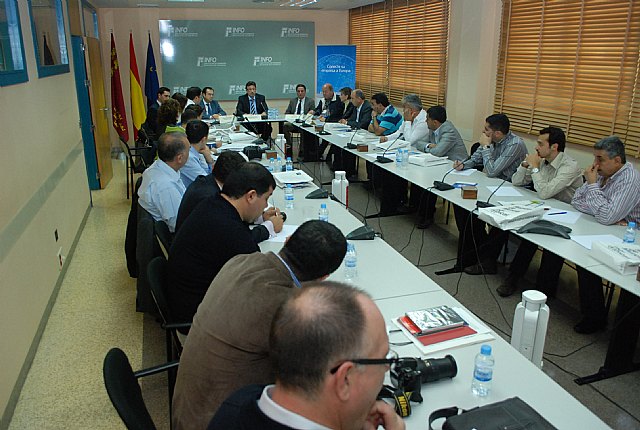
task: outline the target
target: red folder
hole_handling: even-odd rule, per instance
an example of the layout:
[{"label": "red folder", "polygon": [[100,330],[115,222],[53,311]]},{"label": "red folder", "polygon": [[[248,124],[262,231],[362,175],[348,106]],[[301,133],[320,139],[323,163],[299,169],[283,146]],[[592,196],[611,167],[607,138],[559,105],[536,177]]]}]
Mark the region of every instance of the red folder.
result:
[{"label": "red folder", "polygon": [[420,336],[415,336],[421,331],[405,316],[398,319],[401,324],[424,345],[426,346],[470,335],[476,334],[477,332],[469,326],[467,325]]}]

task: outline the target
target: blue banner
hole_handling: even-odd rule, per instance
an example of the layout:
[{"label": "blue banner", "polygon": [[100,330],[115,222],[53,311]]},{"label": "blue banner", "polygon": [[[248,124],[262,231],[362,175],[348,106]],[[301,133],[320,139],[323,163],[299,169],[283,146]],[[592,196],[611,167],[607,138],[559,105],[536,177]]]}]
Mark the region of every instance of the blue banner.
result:
[{"label": "blue banner", "polygon": [[332,84],[336,93],[342,88],[347,87],[355,90],[356,72],[356,45],[323,45],[317,47],[317,91],[321,92],[322,85],[326,83]]}]

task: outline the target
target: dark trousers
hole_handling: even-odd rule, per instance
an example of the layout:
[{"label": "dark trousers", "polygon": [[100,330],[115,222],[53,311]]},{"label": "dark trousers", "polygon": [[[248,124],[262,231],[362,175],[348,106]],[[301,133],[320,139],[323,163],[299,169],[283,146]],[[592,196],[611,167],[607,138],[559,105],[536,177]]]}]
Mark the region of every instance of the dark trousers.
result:
[{"label": "dark trousers", "polygon": [[598,322],[606,321],[606,313],[604,296],[601,277],[594,274],[581,267],[577,267],[577,271],[579,287],[579,295],[581,311],[583,319]]},{"label": "dark trousers", "polygon": [[304,161],[307,162],[314,161],[318,161],[320,154],[318,144],[319,146],[319,141],[318,137],[312,134],[307,132],[303,132],[301,137],[302,139],[301,145],[302,151],[304,155]]},{"label": "dark trousers", "polygon": [[376,183],[376,177],[380,178],[382,193],[380,208],[380,213],[392,213],[396,212],[398,208],[407,201],[407,181],[390,172],[375,165],[372,165],[372,172],[374,184]]},{"label": "dark trousers", "polygon": [[458,264],[462,267],[466,267],[478,263],[494,263],[498,257],[508,236],[508,232],[492,227],[487,234],[486,223],[478,219],[477,215],[473,214],[466,210],[458,206],[454,206],[454,214],[459,232],[458,245]]},{"label": "dark trousers", "polygon": [[347,177],[357,175],[356,162],[356,156],[353,154],[335,145],[332,145],[327,156],[327,159],[332,161],[333,169],[335,171],[341,170],[345,171]]},{"label": "dark trousers", "polygon": [[245,121],[244,125],[248,130],[256,132],[265,142],[271,138],[272,128],[271,123],[262,123],[264,122],[256,123],[246,123]]},{"label": "dark trousers", "polygon": [[[555,297],[557,291],[559,276],[564,263],[564,259],[545,249],[543,251],[540,266],[536,278],[536,289],[544,293],[549,297]],[[515,256],[510,266],[509,272],[511,277],[518,279],[522,278],[526,272],[533,257],[538,247],[534,244],[524,239],[522,239]]]},{"label": "dark trousers", "polygon": [[417,212],[419,220],[433,220],[436,210],[437,196],[429,191],[411,183],[409,202],[410,206],[417,207]]}]

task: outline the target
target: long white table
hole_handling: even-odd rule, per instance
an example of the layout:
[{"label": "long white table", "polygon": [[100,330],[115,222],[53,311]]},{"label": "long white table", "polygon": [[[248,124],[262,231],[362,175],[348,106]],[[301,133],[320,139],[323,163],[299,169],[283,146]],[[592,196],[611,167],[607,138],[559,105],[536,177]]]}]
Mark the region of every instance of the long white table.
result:
[{"label": "long white table", "polygon": [[[428,415],[436,409],[453,406],[468,408],[518,396],[528,403],[559,429],[573,429],[577,428],[602,429],[609,428],[602,421],[497,335],[493,333],[495,339],[489,342],[493,347],[496,363],[492,393],[487,398],[477,398],[470,392],[471,378],[475,356],[479,350],[479,344],[458,347],[436,354],[434,359],[449,354],[455,357],[459,374],[453,379],[424,384],[421,390],[425,401],[421,404],[413,404],[413,414],[406,421],[408,429],[425,430]],[[391,319],[409,310],[445,304],[464,307],[410,262],[379,238],[369,241],[354,241],[358,254],[358,276],[353,283],[371,294],[390,327]],[[308,218],[317,218],[317,211],[321,203],[326,203],[330,214],[330,221],[346,234],[362,224],[341,205],[328,199],[316,200],[303,199],[314,187],[296,190],[294,209],[285,209],[288,224],[300,224]],[[422,357],[420,350],[413,345],[391,347],[402,356]],[[270,203],[284,209],[283,190],[276,189]],[[264,242],[260,246],[262,251],[279,251],[282,243]],[[402,342],[408,339],[400,333],[392,333],[389,340],[393,342]],[[329,279],[344,281],[342,266]]]},{"label": "long white table", "polygon": [[[620,275],[593,258],[587,249],[573,241],[552,236],[536,234],[520,234],[511,232],[578,265],[619,286],[622,290],[618,304],[618,309],[614,325],[615,329],[611,336],[607,357],[603,366],[595,375],[578,379],[577,383],[587,383],[640,369],[640,363],[633,363],[633,356],[640,331],[640,298],[640,282],[636,280],[635,275]],[[406,168],[398,168],[394,162],[375,165],[425,189],[432,187],[434,180],[440,180],[448,173],[447,182],[451,183],[459,181],[478,183],[478,200],[486,201],[491,194],[487,186],[499,186],[504,181],[494,178],[490,178],[478,171],[468,176],[457,175],[451,168],[452,163],[427,167],[411,165]],[[622,238],[624,226],[606,226],[597,222],[593,216],[583,214],[575,224],[568,225],[572,230],[572,234],[582,235],[611,234]],[[363,159],[371,161],[373,154],[381,154],[381,151],[360,152],[354,149],[347,149],[346,145],[352,140],[353,132],[336,131],[328,135],[320,135],[312,128],[300,128]],[[476,200],[462,199],[459,189],[442,191],[431,188],[431,192],[456,205],[470,211],[475,210]],[[499,197],[493,196],[492,201],[539,200],[537,194],[522,187],[517,187],[522,197]],[[550,199],[545,202],[556,209],[575,211],[572,206],[554,199]]]}]

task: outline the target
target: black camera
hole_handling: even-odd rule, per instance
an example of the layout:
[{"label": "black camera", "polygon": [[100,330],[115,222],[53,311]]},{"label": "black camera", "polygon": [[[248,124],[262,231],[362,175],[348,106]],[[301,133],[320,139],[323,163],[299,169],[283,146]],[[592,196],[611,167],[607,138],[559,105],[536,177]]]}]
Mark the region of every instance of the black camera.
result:
[{"label": "black camera", "polygon": [[378,397],[381,398],[390,398],[394,399],[396,412],[402,417],[408,417],[411,413],[411,407],[410,402],[422,403],[421,386],[424,383],[437,381],[446,378],[454,378],[457,374],[457,365],[455,360],[452,355],[447,355],[443,358],[434,359],[406,358],[399,358],[397,362],[392,365],[390,371],[392,386],[384,385]]}]

